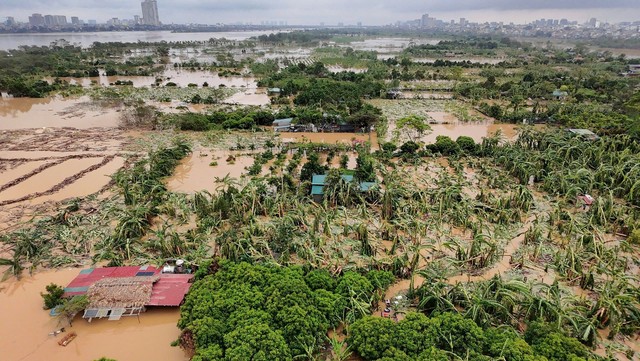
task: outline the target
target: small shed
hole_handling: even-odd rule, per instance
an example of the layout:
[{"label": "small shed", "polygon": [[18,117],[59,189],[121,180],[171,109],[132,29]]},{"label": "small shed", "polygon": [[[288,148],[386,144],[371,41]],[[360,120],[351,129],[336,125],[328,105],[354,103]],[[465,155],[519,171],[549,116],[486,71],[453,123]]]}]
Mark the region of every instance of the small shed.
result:
[{"label": "small shed", "polygon": [[293,118],[284,118],[282,119],[277,119],[273,121],[272,126],[274,127],[274,131],[277,132],[285,131],[289,131],[292,126]]},{"label": "small shed", "polygon": [[568,129],[569,132],[576,135],[581,137],[587,140],[595,140],[599,139],[599,136],[591,131],[587,129]]},{"label": "small shed", "polygon": [[267,94],[270,95],[279,95],[281,93],[281,89],[276,87],[274,88],[267,88]]},{"label": "small shed", "polygon": [[276,127],[283,126],[289,126],[292,124],[293,118],[283,118],[281,119],[277,119],[273,121],[272,126]]},{"label": "small shed", "polygon": [[555,99],[557,100],[561,100],[567,97],[568,96],[568,92],[560,90],[561,89],[555,89],[552,94]]}]

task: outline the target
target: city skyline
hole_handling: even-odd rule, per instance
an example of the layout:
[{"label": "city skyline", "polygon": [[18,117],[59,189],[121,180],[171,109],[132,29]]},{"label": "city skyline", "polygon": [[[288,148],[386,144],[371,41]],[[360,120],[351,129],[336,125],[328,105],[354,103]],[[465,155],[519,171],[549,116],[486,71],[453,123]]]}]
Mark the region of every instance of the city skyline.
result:
[{"label": "city skyline", "polygon": [[[257,0],[219,0],[214,3],[191,0],[161,1],[157,2],[157,8],[163,16],[163,23],[187,24],[246,23],[260,24],[266,20],[277,20],[293,25],[310,25],[322,23],[331,24],[343,23],[347,24],[384,25],[399,21],[411,20],[427,13],[434,17],[445,20],[464,18],[472,22],[502,21],[506,23],[513,22],[519,24],[526,23],[542,18],[567,19],[583,23],[594,17],[601,21],[611,23],[640,20],[640,2],[635,0],[612,0],[603,5],[602,1],[588,0],[581,1],[563,0],[552,1],[542,0],[534,2],[528,1],[489,0],[480,2],[468,0],[434,0],[426,4],[422,1],[410,0],[404,2],[400,5],[393,1],[383,0],[354,0],[346,4],[338,0],[317,0],[312,10],[307,4],[291,0],[283,0],[277,3],[266,2]],[[95,0],[57,0],[55,10],[44,0],[3,0],[4,4],[0,10],[0,17],[12,17],[21,22],[28,22],[28,17],[35,13],[54,12],[68,17],[74,16],[86,19],[96,19],[101,23],[113,18],[129,19],[141,13],[141,2],[129,0],[114,0],[107,3]],[[145,0],[142,4],[149,2],[156,2],[156,0]]]}]

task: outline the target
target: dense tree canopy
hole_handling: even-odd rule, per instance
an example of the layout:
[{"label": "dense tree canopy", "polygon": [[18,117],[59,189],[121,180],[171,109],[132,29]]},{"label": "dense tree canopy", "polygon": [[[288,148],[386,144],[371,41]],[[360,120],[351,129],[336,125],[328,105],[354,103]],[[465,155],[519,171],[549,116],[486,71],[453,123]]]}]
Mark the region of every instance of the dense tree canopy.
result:
[{"label": "dense tree canopy", "polygon": [[[359,302],[369,302],[375,289],[367,277],[354,272],[348,272],[343,276],[336,279],[323,270],[313,270],[306,272],[301,267],[282,267],[223,262],[217,272],[198,281],[193,285],[181,310],[181,318],[178,325],[183,330],[182,341],[183,346],[193,345],[196,353],[196,360],[292,360],[316,352],[320,344],[324,341],[327,330],[338,325],[349,311],[349,305]],[[370,276],[377,284],[386,288],[393,275],[379,271]],[[369,313],[369,303],[364,310],[359,317]]]}]

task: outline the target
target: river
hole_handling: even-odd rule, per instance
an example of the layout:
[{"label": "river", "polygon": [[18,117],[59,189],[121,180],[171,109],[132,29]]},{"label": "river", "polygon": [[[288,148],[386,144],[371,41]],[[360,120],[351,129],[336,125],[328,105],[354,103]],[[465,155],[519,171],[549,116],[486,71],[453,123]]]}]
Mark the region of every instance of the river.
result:
[{"label": "river", "polygon": [[62,39],[66,40],[72,44],[78,45],[87,48],[95,42],[119,42],[134,43],[139,41],[146,42],[156,42],[165,41],[169,42],[186,41],[205,41],[211,38],[223,38],[240,41],[245,40],[251,37],[277,32],[278,31],[249,31],[225,32],[173,33],[169,31],[138,31],[116,32],[86,32],[36,33],[14,34],[0,34],[0,50],[4,50],[15,49],[22,45],[33,46],[47,46],[56,41]]}]

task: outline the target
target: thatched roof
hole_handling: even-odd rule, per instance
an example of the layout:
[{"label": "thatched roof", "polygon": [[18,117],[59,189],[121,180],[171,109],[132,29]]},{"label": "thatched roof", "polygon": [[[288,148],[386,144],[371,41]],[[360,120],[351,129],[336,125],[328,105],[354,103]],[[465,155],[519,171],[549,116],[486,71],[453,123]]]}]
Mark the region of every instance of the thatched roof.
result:
[{"label": "thatched roof", "polygon": [[160,277],[156,276],[152,276],[115,278],[107,278],[96,282],[90,286],[87,292],[87,296],[89,300],[89,306],[86,308],[131,308],[142,307],[149,302],[152,291],[153,283],[157,281]]}]

